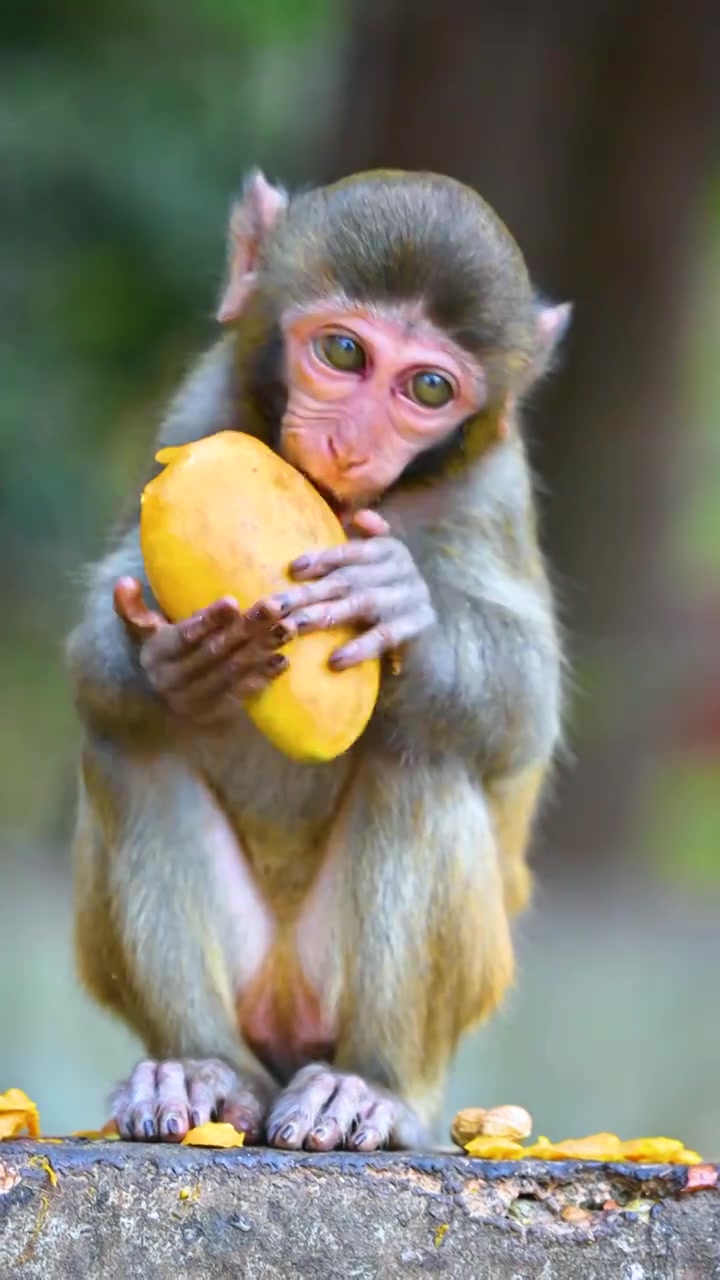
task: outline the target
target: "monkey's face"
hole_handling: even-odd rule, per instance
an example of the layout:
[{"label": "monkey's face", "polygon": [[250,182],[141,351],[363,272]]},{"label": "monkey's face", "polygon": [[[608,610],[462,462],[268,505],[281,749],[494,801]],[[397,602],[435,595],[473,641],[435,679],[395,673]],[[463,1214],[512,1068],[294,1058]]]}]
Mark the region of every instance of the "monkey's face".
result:
[{"label": "monkey's face", "polygon": [[300,309],[287,315],[283,323],[286,359],[287,407],[282,422],[280,449],[283,456],[346,508],[373,501],[389,488],[422,452],[444,442],[462,422],[482,408],[486,394],[482,367],[470,356],[424,318],[418,306],[362,307],[337,303]]}]

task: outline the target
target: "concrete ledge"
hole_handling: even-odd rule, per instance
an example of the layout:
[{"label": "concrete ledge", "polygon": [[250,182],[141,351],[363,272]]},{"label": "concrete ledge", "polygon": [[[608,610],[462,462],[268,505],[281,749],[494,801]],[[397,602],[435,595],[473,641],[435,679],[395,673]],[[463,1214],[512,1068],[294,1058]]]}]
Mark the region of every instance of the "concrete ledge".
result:
[{"label": "concrete ledge", "polygon": [[225,1151],[118,1143],[15,1141],[0,1143],[0,1280],[166,1280],[214,1280],[227,1277],[367,1280],[437,1276],[452,1280],[706,1280],[720,1276],[720,1194],[716,1189],[687,1191],[687,1167],[482,1162],[451,1154],[287,1155],[261,1150]]}]

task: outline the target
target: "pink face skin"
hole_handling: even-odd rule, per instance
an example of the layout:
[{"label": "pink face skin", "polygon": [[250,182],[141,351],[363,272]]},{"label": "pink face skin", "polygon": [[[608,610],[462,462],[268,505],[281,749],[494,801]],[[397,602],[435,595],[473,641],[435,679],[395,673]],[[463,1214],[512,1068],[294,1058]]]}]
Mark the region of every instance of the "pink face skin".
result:
[{"label": "pink face skin", "polygon": [[[407,465],[422,451],[442,441],[466,418],[482,408],[486,394],[482,367],[421,316],[417,307],[372,309],[335,303],[288,314],[284,323],[288,404],[282,423],[281,450],[286,459],[336,498],[340,506],[351,509],[373,502],[397,480]],[[330,356],[348,348],[348,338],[362,350],[363,368],[339,369],[328,358],[327,339],[341,338],[341,345],[330,341]],[[438,388],[437,374],[448,383],[452,393],[445,404],[429,406],[418,402],[417,395]],[[448,394],[443,383],[440,394]]]}]

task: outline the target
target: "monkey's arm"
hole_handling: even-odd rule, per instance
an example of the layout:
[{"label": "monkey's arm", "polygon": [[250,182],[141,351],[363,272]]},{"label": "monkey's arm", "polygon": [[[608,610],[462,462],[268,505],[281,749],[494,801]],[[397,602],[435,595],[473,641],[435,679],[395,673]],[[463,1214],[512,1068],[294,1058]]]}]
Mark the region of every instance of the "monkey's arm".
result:
[{"label": "monkey's arm", "polygon": [[451,567],[439,558],[427,576],[437,620],[411,642],[403,653],[401,673],[384,679],[377,723],[392,744],[411,751],[414,746],[453,748],[480,761],[489,774],[506,774],[550,757],[560,734],[561,674],[560,650],[549,597],[544,582],[514,580],[508,576],[495,582],[488,573],[485,592],[481,575],[469,574],[466,587],[459,585],[457,563]]},{"label": "monkey's arm", "polygon": [[162,727],[167,718],[167,711],[153,690],[139,662],[137,649],[114,610],[113,591],[118,578],[128,575],[139,580],[150,598],[139,540],[139,528],[129,530],[115,549],[101,562],[90,570],[83,618],[67,639],[66,660],[73,686],[77,706],[82,718],[99,729]]},{"label": "monkey's arm", "polygon": [[385,679],[374,724],[388,745],[405,753],[454,752],[482,768],[485,776],[504,775],[549,759],[559,735],[561,658],[551,595],[537,544],[522,466],[507,486],[512,504],[490,502],[470,487],[456,489],[445,501],[442,521],[428,523],[423,497],[406,505],[396,537],[388,536],[390,526],[381,514],[367,510],[354,518],[369,536],[296,559],[290,568],[299,585],[268,601],[273,610],[282,610],[282,626],[288,635],[347,622],[358,624],[360,635],[333,653],[330,663],[337,670],[403,647],[402,672]]}]

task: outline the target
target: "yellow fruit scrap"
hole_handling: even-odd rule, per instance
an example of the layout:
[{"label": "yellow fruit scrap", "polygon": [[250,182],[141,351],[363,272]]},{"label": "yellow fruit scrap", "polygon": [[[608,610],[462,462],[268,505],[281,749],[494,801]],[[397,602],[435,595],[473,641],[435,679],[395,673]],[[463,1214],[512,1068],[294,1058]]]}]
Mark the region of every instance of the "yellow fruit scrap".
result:
[{"label": "yellow fruit scrap", "polygon": [[580,1139],[571,1139],[552,1144],[546,1137],[540,1137],[534,1145],[524,1149],[523,1155],[527,1158],[550,1160],[576,1159],[604,1162],[624,1162],[695,1165],[701,1163],[701,1157],[695,1152],[686,1148],[681,1141],[662,1137],[634,1139],[622,1142],[616,1134],[599,1133]]},{"label": "yellow fruit scrap", "polygon": [[627,1141],[622,1143],[623,1157],[629,1161],[663,1163],[671,1161],[684,1150],[684,1145],[681,1141],[662,1137],[657,1138],[645,1138]]},{"label": "yellow fruit scrap", "polygon": [[525,1157],[546,1160],[558,1160],[575,1159],[595,1161],[618,1161],[623,1159],[622,1144],[616,1135],[608,1133],[598,1133],[581,1139],[570,1139],[557,1143],[550,1142],[547,1137],[541,1136],[536,1143],[524,1150]]},{"label": "yellow fruit scrap", "polygon": [[434,1243],[436,1248],[440,1247],[449,1229],[449,1223],[442,1223],[436,1229],[434,1237]]},{"label": "yellow fruit scrap", "polygon": [[48,1158],[42,1154],[31,1157],[28,1163],[32,1166],[42,1169],[46,1173],[51,1184],[54,1187],[58,1185],[58,1177]]},{"label": "yellow fruit scrap", "polygon": [[518,1159],[526,1154],[521,1144],[507,1138],[480,1135],[470,1140],[465,1146],[466,1154],[483,1159],[498,1160]]},{"label": "yellow fruit scrap", "polygon": [[623,1141],[615,1133],[601,1132],[577,1139],[567,1139],[553,1144],[546,1136],[541,1136],[532,1144],[523,1147],[517,1139],[528,1136],[532,1128],[532,1118],[522,1107],[504,1106],[491,1109],[467,1108],[457,1113],[451,1125],[451,1137],[471,1156],[487,1159],[537,1159],[546,1161],[581,1160],[608,1163],[630,1162],[667,1164],[700,1165],[703,1159],[698,1153],[685,1147],[681,1140],[662,1137],[641,1138]]},{"label": "yellow fruit scrap", "polygon": [[622,1143],[624,1160],[642,1163],[678,1163],[690,1165],[701,1162],[701,1157],[695,1152],[687,1149],[681,1141],[662,1137],[631,1140]]},{"label": "yellow fruit scrap", "polygon": [[30,1137],[36,1138],[40,1137],[40,1120],[37,1106],[21,1089],[12,1088],[0,1095],[0,1139],[16,1137],[26,1130]]},{"label": "yellow fruit scrap", "polygon": [[236,1131],[233,1126],[227,1123],[220,1123],[208,1122],[189,1131],[182,1140],[182,1145],[202,1146],[226,1148],[244,1147],[244,1133]]}]

